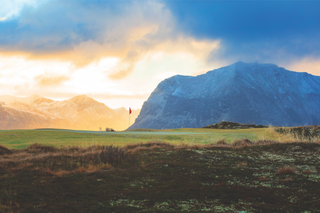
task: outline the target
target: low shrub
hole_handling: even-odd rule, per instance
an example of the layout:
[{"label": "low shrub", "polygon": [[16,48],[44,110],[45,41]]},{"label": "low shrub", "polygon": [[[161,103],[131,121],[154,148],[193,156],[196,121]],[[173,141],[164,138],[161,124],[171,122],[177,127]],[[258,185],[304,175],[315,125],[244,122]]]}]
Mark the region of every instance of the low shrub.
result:
[{"label": "low shrub", "polygon": [[313,174],[313,172],[309,170],[305,170],[301,173],[304,174]]},{"label": "low shrub", "polygon": [[145,147],[147,149],[153,147],[153,146],[157,146],[162,148],[166,148],[173,149],[175,146],[171,144],[160,141],[150,141],[146,143],[145,143],[127,144],[129,145],[124,146],[123,148],[127,150],[134,149],[135,149],[139,147]]},{"label": "low shrub", "polygon": [[276,143],[280,143],[279,142],[271,140],[257,140],[259,141],[255,141],[254,144],[257,145],[267,145]]},{"label": "low shrub", "polygon": [[288,166],[284,166],[286,167],[283,167],[279,169],[278,168],[277,174],[296,174],[296,170],[292,167]]},{"label": "low shrub", "polygon": [[7,148],[1,145],[0,146],[0,155],[7,154],[12,154],[13,152]]},{"label": "low shrub", "polygon": [[239,140],[234,140],[232,143],[233,146],[239,147],[242,146],[240,147],[244,146],[248,146],[253,145],[253,141],[252,143],[249,139],[241,139]]},{"label": "low shrub", "polygon": [[36,169],[46,171],[50,171],[54,174],[63,174],[65,170],[67,173],[77,171],[84,171],[84,167],[88,171],[92,171],[98,168],[108,169],[120,166],[129,163],[136,163],[136,157],[122,148],[110,146],[91,146],[86,148],[76,147],[68,147],[59,149],[54,147],[37,144],[33,144],[26,149],[11,155],[7,158],[1,159],[1,163],[4,168],[10,170],[13,168],[18,169],[23,168]]},{"label": "low shrub", "polygon": [[216,144],[221,145],[227,145],[227,143],[225,139],[221,139],[217,141]]},{"label": "low shrub", "polygon": [[59,151],[59,149],[52,146],[37,144],[39,143],[34,143],[36,144],[33,144],[27,147],[27,151],[33,153],[37,153],[42,152],[40,153],[47,152],[55,152]]}]

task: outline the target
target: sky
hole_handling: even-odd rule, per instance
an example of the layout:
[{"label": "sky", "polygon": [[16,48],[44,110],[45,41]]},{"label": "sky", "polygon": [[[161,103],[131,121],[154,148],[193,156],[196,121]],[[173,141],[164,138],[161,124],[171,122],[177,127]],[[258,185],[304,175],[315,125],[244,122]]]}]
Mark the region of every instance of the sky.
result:
[{"label": "sky", "polygon": [[0,0],[0,95],[27,96],[35,94],[56,100],[63,100],[84,94],[104,103],[111,108],[128,107],[135,109],[141,108],[143,103],[162,80],[177,74],[195,76],[220,67],[229,65],[239,61],[265,63],[272,63],[293,71],[304,72],[320,76],[320,4],[320,0],[177,0],[4,0]]}]

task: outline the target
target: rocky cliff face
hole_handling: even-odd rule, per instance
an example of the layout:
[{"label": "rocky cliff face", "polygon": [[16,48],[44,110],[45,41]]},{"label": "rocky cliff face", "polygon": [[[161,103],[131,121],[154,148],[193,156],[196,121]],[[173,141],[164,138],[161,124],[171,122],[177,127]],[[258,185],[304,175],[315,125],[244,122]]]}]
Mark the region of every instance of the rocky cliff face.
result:
[{"label": "rocky cliff face", "polygon": [[[76,96],[70,99],[63,101],[55,101],[36,95],[22,98],[10,96],[0,96],[0,129],[22,129],[45,128],[61,128],[76,129],[99,130],[100,126],[103,130],[107,127],[119,130],[123,130],[128,128],[128,111],[124,108],[119,112],[108,107],[104,104],[84,95]],[[132,119],[135,119],[140,110],[134,110],[135,114],[130,115]]]},{"label": "rocky cliff face", "polygon": [[242,123],[251,123],[268,125],[289,126],[320,124],[320,76],[314,76],[307,73],[301,73],[290,71],[272,64],[268,64],[248,63],[239,62],[232,65],[211,71],[195,77],[178,75],[162,81],[153,92],[149,98],[144,104],[138,117],[135,122],[130,128],[151,128],[162,129],[160,128],[202,127],[223,121],[230,121]]}]

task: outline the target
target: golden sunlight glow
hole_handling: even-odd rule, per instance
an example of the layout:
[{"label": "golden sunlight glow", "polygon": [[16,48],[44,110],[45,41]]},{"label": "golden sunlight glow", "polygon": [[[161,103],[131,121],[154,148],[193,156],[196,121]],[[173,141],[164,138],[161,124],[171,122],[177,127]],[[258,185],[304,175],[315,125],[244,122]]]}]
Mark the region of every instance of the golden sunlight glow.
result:
[{"label": "golden sunlight glow", "polygon": [[40,75],[34,78],[35,82],[36,80],[40,86],[57,86],[61,84],[65,81],[69,80],[69,77],[65,76],[58,76],[43,74]]},{"label": "golden sunlight glow", "polygon": [[[0,64],[0,88],[3,94],[19,96],[28,96],[32,94],[36,94],[56,100],[62,100],[81,94],[85,94],[103,103],[112,108],[127,107],[129,106],[134,109],[141,108],[144,101],[161,81],[176,74],[187,75],[193,75],[204,70],[208,71],[214,68],[207,59],[210,54],[220,48],[220,40],[198,40],[175,30],[175,22],[171,12],[160,3],[149,3],[152,7],[152,17],[146,18],[150,13],[138,5],[124,16],[118,17],[116,21],[104,20],[109,27],[101,30],[102,38],[96,40],[90,39],[76,43],[70,47],[52,52],[44,52],[17,50],[13,48],[1,52],[0,59],[3,63]],[[49,39],[57,39],[53,37]]]},{"label": "golden sunlight glow", "polygon": [[305,58],[299,61],[295,62],[294,62],[285,67],[288,69],[294,71],[303,72],[307,72],[313,75],[315,75],[320,76],[320,59],[309,58]]},{"label": "golden sunlight glow", "polygon": [[[66,63],[70,67],[72,64],[76,69],[85,68],[93,63],[100,63],[105,58],[118,58],[117,65],[107,69],[109,79],[118,80],[125,78],[133,72],[138,62],[145,60],[144,58],[149,55],[154,55],[160,52],[166,54],[181,54],[191,55],[205,62],[208,56],[212,51],[216,51],[220,46],[220,40],[198,40],[187,36],[175,30],[174,19],[169,11],[161,4],[157,3],[152,3],[153,13],[153,17],[147,19],[143,15],[139,15],[135,12],[129,13],[117,19],[116,24],[106,19],[106,24],[110,24],[110,27],[102,30],[101,35],[103,39],[81,41],[63,49],[55,51],[44,51],[39,52],[31,49],[30,51],[21,49],[17,52],[16,48],[6,49],[2,51],[1,55],[12,56],[21,56],[31,61],[38,60],[55,60],[61,63]],[[41,76],[37,79],[39,84],[43,85],[47,83],[64,82],[67,78],[58,78],[66,74],[56,74],[51,77],[55,77],[55,81],[51,81]],[[142,12],[138,5],[133,9]],[[58,39],[53,36],[49,38],[54,41]]]},{"label": "golden sunlight glow", "polygon": [[179,38],[177,42],[169,41],[163,42],[163,46],[155,45],[152,51],[146,51],[137,58],[132,69],[132,75],[126,75],[118,80],[110,79],[110,75],[114,74],[114,70],[123,66],[123,60],[119,57],[104,57],[89,64],[84,66],[76,66],[71,62],[54,59],[31,59],[30,57],[16,56],[0,56],[0,60],[4,63],[0,63],[0,88],[3,94],[19,96],[28,96],[32,94],[36,94],[56,100],[63,100],[81,94],[85,94],[102,102],[112,108],[118,108],[124,106],[130,106],[134,109],[142,108],[142,104],[161,81],[176,74],[191,75],[196,71],[207,70],[214,68],[206,62],[206,58],[213,48],[219,48],[219,41],[198,42],[189,38]]},{"label": "golden sunlight glow", "polygon": [[[217,20],[217,27],[212,31],[205,28],[214,22],[196,18],[205,14],[179,13],[166,2],[161,0],[147,1],[82,1],[28,0],[7,0],[0,4],[0,76],[0,96],[7,98],[11,96],[24,97],[34,94],[47,98],[60,101],[72,98],[79,95],[86,95],[114,109],[122,107],[136,109],[141,109],[144,103],[160,82],[175,75],[196,76],[241,60],[248,62],[257,61],[262,62],[269,59],[275,61],[269,61],[293,71],[305,72],[320,76],[320,59],[314,58],[305,58],[301,60],[288,62],[291,56],[281,57],[276,57],[273,45],[273,38],[265,40],[265,34],[258,34],[257,39],[248,39],[243,32],[250,33],[251,38],[255,38],[256,34],[252,34],[250,27],[240,30],[228,25],[230,20]],[[70,101],[79,100],[85,100],[86,96],[80,96]],[[279,49],[279,56],[286,53],[285,49]],[[189,11],[189,6],[176,9]],[[29,100],[38,100],[39,96],[32,96]],[[264,55],[268,56],[261,61]],[[296,45],[300,44],[299,40]]]}]

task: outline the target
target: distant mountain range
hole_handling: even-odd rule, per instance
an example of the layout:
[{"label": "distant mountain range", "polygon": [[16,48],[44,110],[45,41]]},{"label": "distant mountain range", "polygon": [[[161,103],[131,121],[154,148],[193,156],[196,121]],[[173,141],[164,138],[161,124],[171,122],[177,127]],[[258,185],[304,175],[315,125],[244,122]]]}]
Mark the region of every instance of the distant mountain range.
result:
[{"label": "distant mountain range", "polygon": [[190,128],[201,127],[220,122],[224,120],[241,123],[283,126],[320,125],[320,76],[314,76],[310,74],[290,71],[272,64],[247,63],[239,62],[229,66],[220,68],[195,77],[176,75],[161,82],[143,105],[140,113],[134,124],[129,128],[151,128],[160,129],[188,127]]},{"label": "distant mountain range", "polygon": [[[123,130],[128,128],[128,110],[124,108],[114,109],[109,108],[104,104],[84,95],[80,95],[64,101],[56,101],[35,95],[27,97],[0,96],[0,129],[23,129],[46,128],[59,128],[74,129],[99,130],[100,126],[104,130],[106,127],[118,130]],[[133,110],[131,116],[131,122],[139,115],[140,110]]]}]

